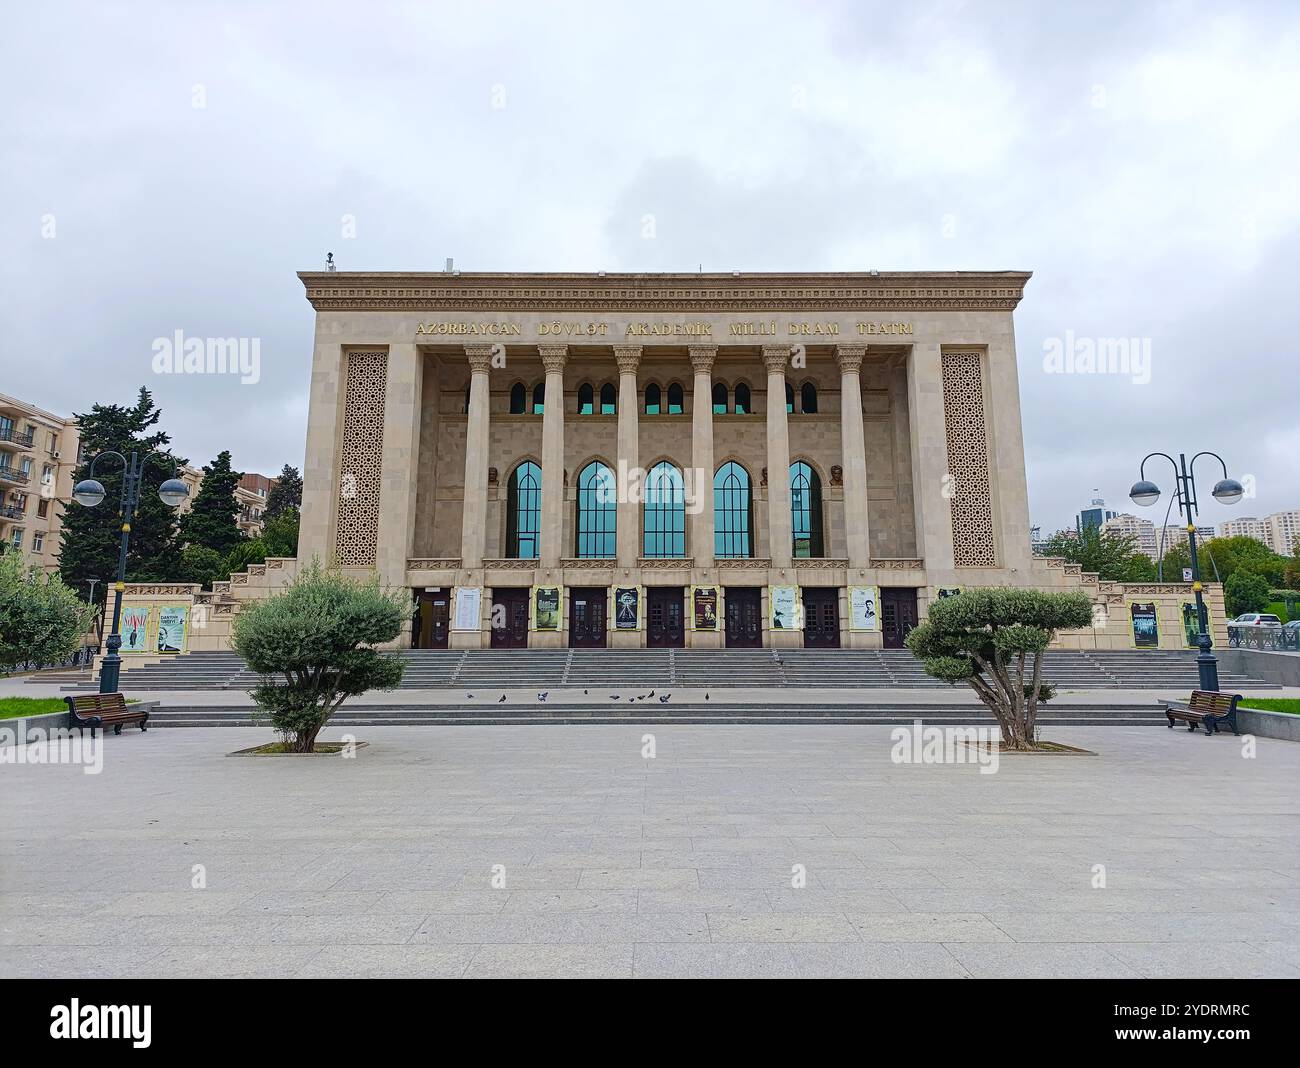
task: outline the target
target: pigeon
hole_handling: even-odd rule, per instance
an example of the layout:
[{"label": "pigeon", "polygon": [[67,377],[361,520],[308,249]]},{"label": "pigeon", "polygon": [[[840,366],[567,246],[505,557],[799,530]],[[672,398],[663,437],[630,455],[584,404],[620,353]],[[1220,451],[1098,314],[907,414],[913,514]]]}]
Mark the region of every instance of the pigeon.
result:
[{"label": "pigeon", "polygon": [[660,704],[666,704],[670,700],[671,694],[663,695],[659,697]]},{"label": "pigeon", "polygon": [[655,692],[653,689],[645,696],[649,697],[653,697],[655,696]]},{"label": "pigeon", "polygon": [[589,691],[586,689],[583,690],[584,695],[588,695]]},{"label": "pigeon", "polygon": [[710,700],[710,695],[706,692],[705,696],[705,700],[708,701]]},{"label": "pigeon", "polygon": [[504,694],[503,693],[499,699],[498,703],[504,703],[506,700],[506,695]]},{"label": "pigeon", "polygon": [[549,692],[542,692],[537,694],[537,698],[539,702],[544,702],[547,698]]},{"label": "pigeon", "polygon": [[473,699],[474,694],[470,693],[467,693],[466,698],[469,699]]},{"label": "pigeon", "polygon": [[613,700],[618,700],[620,699],[620,695],[610,695],[610,699]]}]

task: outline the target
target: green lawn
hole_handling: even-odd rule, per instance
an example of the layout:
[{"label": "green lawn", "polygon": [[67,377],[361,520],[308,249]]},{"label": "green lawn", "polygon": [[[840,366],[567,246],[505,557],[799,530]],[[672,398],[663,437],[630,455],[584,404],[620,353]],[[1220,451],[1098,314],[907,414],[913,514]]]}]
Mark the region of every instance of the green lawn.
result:
[{"label": "green lawn", "polygon": [[1239,707],[1246,708],[1252,708],[1300,715],[1300,698],[1264,698],[1248,697],[1239,702]]},{"label": "green lawn", "polygon": [[[0,720],[67,711],[67,705],[62,698],[0,697]],[[127,698],[127,704],[136,703],[138,699]]]}]

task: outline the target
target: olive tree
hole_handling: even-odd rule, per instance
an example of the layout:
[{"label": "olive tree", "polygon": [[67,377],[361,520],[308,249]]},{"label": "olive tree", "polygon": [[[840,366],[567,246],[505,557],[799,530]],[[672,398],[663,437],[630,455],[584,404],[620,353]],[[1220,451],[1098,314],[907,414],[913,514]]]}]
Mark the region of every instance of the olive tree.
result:
[{"label": "olive tree", "polygon": [[410,609],[402,594],[381,591],[377,577],[360,582],[323,569],[313,560],[280,595],[246,605],[234,620],[232,645],[262,679],[251,695],[292,752],[313,752],[317,735],[346,698],[375,689],[390,690],[399,684],[405,666],[401,658],[382,653],[373,647],[398,637]]},{"label": "olive tree", "polygon": [[30,661],[39,665],[60,663],[78,649],[94,615],[94,608],[79,599],[75,591],[55,573],[46,573],[36,567],[25,566],[20,553],[13,551],[0,554],[0,672]]},{"label": "olive tree", "polygon": [[952,684],[966,682],[995,716],[1001,729],[1004,748],[1021,750],[1034,748],[1034,731],[1038,705],[1054,696],[1054,688],[1043,683],[1043,654],[1058,630],[1088,627],[1093,617],[1091,599],[1084,593],[1052,593],[1031,589],[990,588],[967,590],[931,604],[927,620],[909,632],[905,643],[930,675]]}]

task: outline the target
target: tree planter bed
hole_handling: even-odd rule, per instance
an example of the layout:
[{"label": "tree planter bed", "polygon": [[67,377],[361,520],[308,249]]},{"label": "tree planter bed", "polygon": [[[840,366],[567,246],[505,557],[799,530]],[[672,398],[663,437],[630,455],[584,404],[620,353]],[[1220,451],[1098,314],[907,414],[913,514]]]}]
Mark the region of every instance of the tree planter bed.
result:
[{"label": "tree planter bed", "polygon": [[228,756],[337,756],[349,750],[353,751],[368,747],[369,743],[365,741],[349,742],[317,742],[312,752],[295,752],[285,748],[285,743],[269,743],[229,753]]}]

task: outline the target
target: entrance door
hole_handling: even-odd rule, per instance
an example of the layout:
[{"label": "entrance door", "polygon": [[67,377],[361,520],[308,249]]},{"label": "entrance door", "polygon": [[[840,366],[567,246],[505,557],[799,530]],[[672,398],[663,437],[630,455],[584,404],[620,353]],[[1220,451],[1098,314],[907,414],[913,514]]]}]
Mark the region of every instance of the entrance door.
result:
[{"label": "entrance door", "polygon": [[684,648],[684,600],[682,587],[650,587],[646,589],[647,603],[647,646]]},{"label": "entrance door", "polygon": [[903,642],[905,637],[916,624],[917,618],[917,596],[915,588],[881,588],[881,615],[884,647],[900,649],[904,647]]},{"label": "entrance door", "polygon": [[444,649],[448,648],[448,640],[450,609],[450,589],[439,589],[432,592],[426,590],[419,593],[412,635],[412,648]]},{"label": "entrance door", "polygon": [[[530,590],[526,588],[494,588],[492,592],[493,602],[491,640],[491,648],[525,648],[527,644]],[[495,625],[500,618],[502,625]]]},{"label": "entrance door", "polygon": [[801,592],[805,615],[804,644],[807,648],[840,648],[839,599],[837,589],[825,587],[804,587]]},{"label": "entrance door", "polygon": [[726,587],[724,591],[725,609],[725,642],[727,647],[762,647],[762,622],[761,589],[754,587]]},{"label": "entrance door", "polygon": [[576,648],[603,648],[607,645],[606,622],[607,588],[572,588],[570,592],[570,646]]}]

